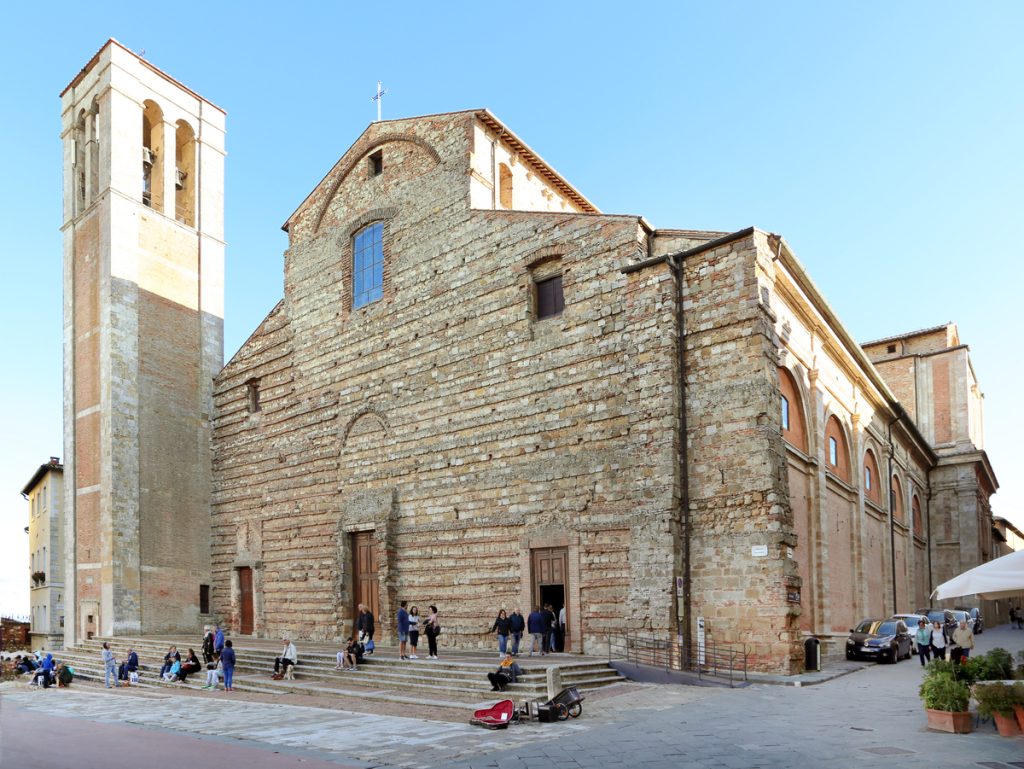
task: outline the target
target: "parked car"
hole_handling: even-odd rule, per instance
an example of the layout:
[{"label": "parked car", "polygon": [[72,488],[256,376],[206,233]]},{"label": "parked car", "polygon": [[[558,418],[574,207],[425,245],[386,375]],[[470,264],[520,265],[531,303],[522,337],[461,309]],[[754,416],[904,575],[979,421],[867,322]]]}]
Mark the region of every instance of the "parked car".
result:
[{"label": "parked car", "polygon": [[902,620],[905,624],[911,636],[911,654],[917,654],[917,645],[915,635],[919,626],[919,622],[922,618],[928,623],[928,618],[922,614],[894,614],[890,619]]},{"label": "parked car", "polygon": [[846,659],[866,658],[894,663],[911,656],[911,638],[906,623],[899,619],[884,620],[868,619],[862,621],[855,629],[851,629],[846,645]]},{"label": "parked car", "polygon": [[925,615],[932,624],[937,621],[942,623],[947,643],[950,641],[958,623],[951,610],[938,608],[930,608],[926,609],[917,609],[915,613]]},{"label": "parked car", "polygon": [[979,608],[957,607],[957,610],[965,611],[969,616],[972,623],[972,629],[975,635],[981,634],[984,629],[983,619]]}]

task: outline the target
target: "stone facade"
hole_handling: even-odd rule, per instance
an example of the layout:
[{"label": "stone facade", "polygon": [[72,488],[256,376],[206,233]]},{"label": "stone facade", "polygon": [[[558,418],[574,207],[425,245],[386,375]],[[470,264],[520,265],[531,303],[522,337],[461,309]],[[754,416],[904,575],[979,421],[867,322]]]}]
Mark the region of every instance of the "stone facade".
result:
[{"label": "stone facade", "polygon": [[222,365],[223,267],[223,112],[111,39],[62,92],[64,173],[65,430],[67,535],[66,635],[69,645],[92,635],[191,630],[197,625],[200,584],[209,584],[210,425],[212,378]]}]

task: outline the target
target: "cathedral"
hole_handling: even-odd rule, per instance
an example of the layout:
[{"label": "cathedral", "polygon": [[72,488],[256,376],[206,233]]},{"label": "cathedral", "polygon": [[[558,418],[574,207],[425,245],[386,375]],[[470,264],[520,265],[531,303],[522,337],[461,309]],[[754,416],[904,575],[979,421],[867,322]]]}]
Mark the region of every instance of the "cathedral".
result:
[{"label": "cathedral", "polygon": [[62,94],[65,159],[65,414],[69,645],[87,636],[185,632],[217,620],[237,635],[335,641],[351,633],[357,604],[369,605],[387,642],[399,601],[440,608],[445,644],[468,649],[490,644],[489,624],[499,608],[565,607],[567,652],[606,655],[611,640],[629,631],[689,646],[701,642],[744,650],[751,670],[799,672],[808,635],[833,648],[859,619],[924,607],[935,584],[994,556],[989,498],[998,485],[983,445],[981,391],[955,325],[948,324],[859,345],[780,235],[752,227],[729,233],[654,227],[641,216],[604,214],[490,111],[480,109],[371,123],[287,218],[283,297],[228,363],[222,365],[224,112],[116,42],[109,40]]}]

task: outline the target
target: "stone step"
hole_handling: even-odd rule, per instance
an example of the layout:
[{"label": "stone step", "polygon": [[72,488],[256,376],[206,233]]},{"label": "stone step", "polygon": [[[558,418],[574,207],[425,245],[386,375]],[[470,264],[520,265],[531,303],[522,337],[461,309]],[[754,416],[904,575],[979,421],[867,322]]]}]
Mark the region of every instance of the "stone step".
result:
[{"label": "stone step", "polygon": [[[485,675],[498,667],[497,653],[453,650],[443,659],[407,661],[399,660],[394,647],[379,647],[374,655],[368,655],[358,671],[336,671],[336,651],[323,644],[300,646],[300,663],[295,667],[295,681],[272,680],[270,676],[274,657],[281,651],[277,643],[248,639],[233,639],[237,657],[235,688],[240,691],[289,692],[348,692],[356,696],[401,701],[416,701],[405,695],[423,698],[443,696],[472,701],[489,698],[490,686]],[[586,691],[621,682],[623,678],[604,661],[573,655],[520,657],[519,661],[526,671],[516,684],[509,686],[510,695],[514,697],[546,699],[547,666],[558,666],[563,684]],[[140,655],[141,681],[144,686],[164,686],[200,689],[205,682],[205,669],[190,676],[186,685],[157,683],[156,677],[172,639],[132,638],[93,638],[75,649],[62,652],[62,658],[69,660],[82,677],[102,681],[101,649],[103,640],[108,642],[120,662],[130,646]],[[187,652],[188,645],[177,643],[178,650]]]}]

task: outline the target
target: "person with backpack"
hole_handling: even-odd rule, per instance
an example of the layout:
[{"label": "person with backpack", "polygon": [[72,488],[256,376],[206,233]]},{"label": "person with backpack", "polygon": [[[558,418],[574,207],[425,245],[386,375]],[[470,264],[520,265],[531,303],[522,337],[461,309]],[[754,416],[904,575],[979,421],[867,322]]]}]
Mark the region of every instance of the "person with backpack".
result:
[{"label": "person with backpack", "polygon": [[545,619],[540,607],[537,605],[527,618],[527,628],[532,637],[532,641],[529,656],[533,656],[536,649],[543,657],[546,653],[544,642],[546,635],[546,630]]}]

